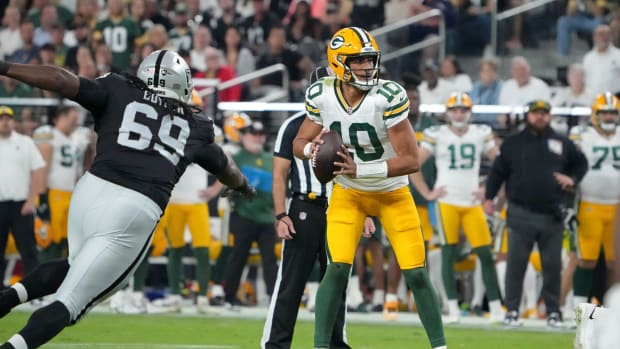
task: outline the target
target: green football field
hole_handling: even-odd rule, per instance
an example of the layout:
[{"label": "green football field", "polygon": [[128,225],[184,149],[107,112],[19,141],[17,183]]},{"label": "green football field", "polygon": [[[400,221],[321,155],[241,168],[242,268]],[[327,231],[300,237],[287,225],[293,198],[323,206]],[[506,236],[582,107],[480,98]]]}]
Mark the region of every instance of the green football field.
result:
[{"label": "green football field", "polygon": [[[89,315],[77,325],[67,329],[44,348],[83,348],[96,349],[100,348],[155,349],[225,349],[260,348],[263,321],[256,319],[246,319],[226,317],[212,317],[157,315],[123,315],[94,313]],[[460,326],[446,327],[448,348],[495,349],[523,348],[562,349],[572,348],[573,333],[567,332],[554,332],[543,329],[530,329],[506,330],[499,326],[490,326],[486,328],[467,328]],[[354,349],[395,349],[430,348],[422,327],[395,323],[379,322],[377,323],[350,323],[347,328],[349,342]],[[25,324],[30,312],[14,312],[0,320],[0,340],[4,341]],[[298,322],[292,348],[311,349],[313,325],[311,321],[305,320]]]}]

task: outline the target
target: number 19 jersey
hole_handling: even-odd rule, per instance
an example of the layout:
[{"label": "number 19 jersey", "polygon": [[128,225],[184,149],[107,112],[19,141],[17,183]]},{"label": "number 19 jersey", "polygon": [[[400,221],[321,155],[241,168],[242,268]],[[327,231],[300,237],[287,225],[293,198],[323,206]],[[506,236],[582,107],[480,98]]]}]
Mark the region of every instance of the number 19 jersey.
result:
[{"label": "number 19 jersey", "polygon": [[[408,118],[409,100],[403,88],[397,83],[387,80],[379,80],[378,85],[371,88],[356,107],[351,107],[342,94],[342,82],[334,77],[326,77],[312,84],[306,91],[305,106],[309,118],[325,128],[337,131],[341,135],[343,142],[356,163],[377,163],[396,156],[395,152],[388,137],[387,129]],[[383,192],[396,190],[408,184],[408,179],[406,175],[387,178],[352,178],[341,175],[335,178],[335,182],[346,188],[351,188],[362,191],[375,192]]]},{"label": "number 19 jersey", "polygon": [[495,144],[491,128],[485,125],[471,124],[463,135],[458,135],[447,125],[435,126],[425,130],[421,146],[428,150],[435,157],[437,172],[437,179],[434,187],[446,186],[446,194],[437,200],[440,202],[458,206],[470,207],[480,204],[475,198],[474,193],[479,187],[479,173],[482,154],[487,152],[493,148]]}]

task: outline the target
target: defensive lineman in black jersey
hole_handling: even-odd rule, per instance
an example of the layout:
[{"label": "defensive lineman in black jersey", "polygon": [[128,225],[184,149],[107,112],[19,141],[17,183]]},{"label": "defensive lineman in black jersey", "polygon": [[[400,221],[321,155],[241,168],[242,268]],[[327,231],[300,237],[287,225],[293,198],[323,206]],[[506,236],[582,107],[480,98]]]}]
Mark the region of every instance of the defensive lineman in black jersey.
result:
[{"label": "defensive lineman in black jersey", "polygon": [[93,113],[98,136],[96,157],[93,166],[78,182],[71,201],[69,216],[69,260],[56,260],[43,264],[9,289],[0,293],[0,317],[4,316],[17,304],[55,293],[52,303],[34,312],[25,327],[0,347],[20,349],[35,348],[47,342],[67,326],[75,323],[90,309],[124,285],[148,250],[153,231],[168,201],[172,189],[189,163],[195,162],[216,176],[222,183],[249,197],[253,195],[254,190],[234,164],[213,141],[214,137],[212,120],[196,113],[187,105],[193,86],[188,65],[179,55],[171,51],[155,51],[141,63],[136,77],[111,74],[92,80],[81,78],[59,67],[47,65],[23,65],[0,62],[0,74],[13,78],[42,89],[56,92],[79,103]]}]

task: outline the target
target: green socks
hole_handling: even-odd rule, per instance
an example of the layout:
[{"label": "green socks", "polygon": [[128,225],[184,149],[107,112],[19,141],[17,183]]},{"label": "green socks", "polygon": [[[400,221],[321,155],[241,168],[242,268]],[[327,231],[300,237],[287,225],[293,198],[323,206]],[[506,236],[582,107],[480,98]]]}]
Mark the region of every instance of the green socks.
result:
[{"label": "green socks", "polygon": [[444,245],[441,247],[442,251],[442,277],[447,297],[450,300],[454,300],[458,299],[455,276],[454,265],[456,258],[456,245]]},{"label": "green socks", "polygon": [[420,318],[426,332],[432,348],[446,345],[442,321],[439,304],[435,291],[428,276],[427,271],[422,267],[418,268],[403,270],[403,274],[405,278],[407,285],[412,289]]},{"label": "green socks", "polygon": [[196,268],[196,279],[198,282],[200,290],[199,291],[199,295],[206,295],[208,289],[208,285],[210,278],[210,272],[209,247],[201,247],[199,248],[194,248],[194,254],[196,258],[197,263]]},{"label": "green socks", "polygon": [[594,278],[594,269],[587,269],[577,266],[574,273],[573,278],[573,285],[574,295],[589,298]]},{"label": "green socks", "polygon": [[318,289],[315,310],[315,332],[314,339],[316,348],[328,348],[339,309],[341,305],[343,293],[347,285],[350,273],[351,265],[342,263],[332,263],[327,266],[327,269]]},{"label": "green socks", "polygon": [[228,262],[228,258],[232,249],[232,246],[222,246],[220,254],[217,260],[212,272],[212,280],[214,284],[221,284],[223,280],[226,267]]},{"label": "green socks", "polygon": [[488,300],[491,301],[500,299],[499,289],[496,271],[493,259],[491,252],[490,246],[482,246],[474,249],[480,261],[483,280],[486,288],[486,292]]},{"label": "green socks", "polygon": [[134,280],[133,287],[133,291],[140,292],[144,290],[144,288],[148,274],[150,264],[149,263],[149,257],[153,250],[153,246],[150,246],[146,255],[139,265],[134,274],[133,279]]},{"label": "green socks", "polygon": [[175,295],[180,295],[181,289],[182,262],[183,249],[182,247],[180,248],[168,248],[168,263],[167,268],[168,278],[170,290],[170,294]]}]

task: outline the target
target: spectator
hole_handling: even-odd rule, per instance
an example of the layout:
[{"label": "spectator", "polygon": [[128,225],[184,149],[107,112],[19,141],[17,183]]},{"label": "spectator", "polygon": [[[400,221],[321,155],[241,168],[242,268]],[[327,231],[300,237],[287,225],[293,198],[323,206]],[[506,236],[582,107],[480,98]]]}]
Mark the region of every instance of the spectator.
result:
[{"label": "spectator", "polygon": [[[74,17],[72,23],[78,18],[82,18],[87,24],[91,30],[95,28],[98,20],[97,17],[100,11],[97,0],[79,0],[77,5],[77,9]],[[68,25],[65,27],[69,28],[72,26]]]},{"label": "spectator", "polygon": [[450,88],[452,92],[467,92],[471,91],[472,87],[472,82],[470,77],[462,71],[460,64],[457,59],[455,55],[447,55],[441,63],[441,72],[440,74],[444,81],[451,84],[451,88]]},{"label": "spectator", "polygon": [[33,22],[23,21],[20,26],[20,34],[23,45],[9,56],[7,60],[11,62],[20,63],[25,64],[31,62],[38,57],[39,47],[35,45],[33,41],[34,37],[35,28]]},{"label": "spectator", "polygon": [[0,29],[0,58],[4,59],[14,53],[17,49],[21,48],[23,44],[20,32],[20,27],[21,15],[18,8],[14,6],[10,6],[5,9],[4,17],[2,19],[2,29]]},{"label": "spectator", "polygon": [[233,26],[227,27],[225,38],[225,44],[223,47],[223,52],[228,66],[234,68],[236,76],[247,74],[255,70],[256,60],[252,53],[241,41],[241,36],[238,28]]},{"label": "spectator", "polygon": [[41,64],[55,64],[56,48],[53,44],[49,43],[44,44],[39,51],[39,57]]},{"label": "spectator", "polygon": [[143,35],[155,24],[147,17],[145,0],[132,0],[129,9],[131,19],[136,23],[137,23],[140,30],[140,35]]},{"label": "spectator", "polygon": [[183,50],[189,51],[192,47],[192,30],[189,26],[188,19],[188,9],[186,4],[181,2],[175,5],[173,18],[174,28],[170,30],[168,34],[171,46],[175,48],[176,51]]},{"label": "spectator", "polygon": [[[224,64],[225,61],[221,51],[213,47],[207,47],[205,50],[205,58],[207,69],[204,73],[200,73],[196,74],[196,77],[212,79],[218,79],[222,82],[227,81],[235,77],[234,69],[229,66]],[[239,101],[241,97],[241,85],[236,85],[229,88],[219,91],[219,101]]]},{"label": "spectator", "polygon": [[[292,101],[299,101],[303,94],[305,86],[302,85],[301,80],[304,73],[304,57],[297,52],[286,47],[286,39],[284,27],[280,26],[273,26],[270,30],[267,44],[264,51],[257,59],[256,69],[268,67],[274,64],[281,63],[285,65],[288,71],[290,93]],[[264,88],[260,93],[264,94],[275,87],[282,87],[283,81],[282,73],[274,73],[261,78],[260,81],[255,79],[255,83]]]},{"label": "spectator", "polygon": [[286,27],[287,29],[287,42],[294,44],[299,44],[306,38],[313,37],[315,28],[315,26],[320,25],[320,22],[311,16],[310,9],[310,3],[306,0],[301,0],[296,2],[295,9]]},{"label": "spectator", "polygon": [[531,75],[531,68],[529,62],[523,56],[517,56],[512,59],[511,72],[512,78],[503,82],[499,98],[499,104],[509,106],[523,106],[529,101],[537,99],[550,100],[551,96],[551,92],[549,86],[542,80]]},{"label": "spectator", "polygon": [[[498,79],[497,68],[498,70],[498,60],[490,58],[486,58],[481,61],[479,76],[481,78],[473,84],[471,95],[474,105],[495,105],[499,104],[499,98],[502,85],[502,81]],[[495,129],[499,127],[498,114],[473,114],[472,122],[478,122],[485,123]]]},{"label": "spectator", "polygon": [[160,24],[155,24],[157,25],[152,26],[146,34],[146,42],[152,45],[157,50],[174,50],[174,48],[170,45],[169,38],[164,26]]},{"label": "spectator", "polygon": [[353,4],[353,7],[350,14],[350,25],[362,28],[368,31],[381,27],[385,24],[385,6],[386,0],[376,0],[372,1],[362,0],[352,0]]},{"label": "spectator", "polygon": [[585,70],[582,64],[578,63],[574,63],[569,67],[568,74],[568,86],[561,89],[557,92],[552,101],[552,106],[565,107],[585,106],[589,106],[594,97],[590,90],[586,88],[585,81]]},{"label": "spectator", "polygon": [[97,23],[96,27],[95,38],[96,41],[103,41],[109,48],[112,54],[112,65],[123,71],[131,70],[131,58],[135,45],[135,41],[140,35],[140,29],[135,21],[126,15],[122,0],[109,0],[107,4],[108,17]]},{"label": "spectator", "polygon": [[470,54],[479,55],[490,42],[491,36],[491,15],[494,5],[494,0],[482,1],[458,0],[455,4],[457,14],[455,28],[455,52],[459,54]]},{"label": "spectator", "polygon": [[14,113],[10,107],[2,106],[0,110],[0,166],[1,170],[0,175],[0,259],[4,260],[4,256],[9,232],[11,230],[24,265],[25,273],[31,272],[38,264],[34,228],[34,216],[36,199],[40,191],[40,186],[43,176],[43,168],[45,163],[31,138],[20,134],[14,131],[15,126]]},{"label": "spectator", "polygon": [[[411,16],[426,12],[433,9],[437,9],[442,12],[446,30],[446,51],[449,53],[453,52],[453,32],[456,19],[456,12],[452,3],[447,0],[424,0],[413,2],[410,7],[409,12]],[[434,17],[424,21],[413,24],[409,27],[409,41],[411,44],[419,42],[431,35],[438,35],[439,31],[440,17]],[[424,51],[422,59],[437,59],[437,46],[433,46]]]},{"label": "spectator", "polygon": [[208,47],[213,45],[211,31],[208,26],[203,25],[199,25],[195,30],[193,37],[193,43],[192,48],[190,51],[190,55],[192,63],[192,67],[200,71],[206,70],[205,59],[205,49]]},{"label": "spectator", "polygon": [[442,104],[449,98],[451,91],[451,86],[446,81],[439,77],[439,69],[435,63],[431,61],[427,61],[422,69],[422,76],[423,80],[418,87],[420,99],[425,104]]},{"label": "spectator", "polygon": [[[27,20],[32,22],[36,27],[40,27],[43,21],[42,17],[44,16],[43,14],[45,7],[49,6],[51,2],[50,0],[38,0],[32,2],[32,7],[28,11],[27,16]],[[66,27],[70,26],[73,20],[73,13],[65,7],[61,5],[54,5],[52,4],[55,8],[58,20]]]},{"label": "spectator", "polygon": [[[35,97],[35,90],[29,86],[10,78],[4,76],[0,76],[0,97]],[[15,114],[21,115],[22,108],[20,107],[18,108],[13,108]]]},{"label": "spectator", "polygon": [[51,26],[50,35],[51,38],[50,43],[55,47],[55,51],[54,64],[61,66],[65,66],[65,61],[68,48],[64,42],[65,28],[58,23]]},{"label": "spectator", "polygon": [[220,16],[217,18],[209,17],[205,16],[201,24],[212,29],[213,37],[218,47],[224,47],[225,43],[225,36],[227,28],[232,27],[239,27],[243,20],[242,16],[237,12],[234,6],[236,1],[230,0],[217,0],[220,8]]},{"label": "spectator", "polygon": [[113,60],[113,54],[106,44],[101,44],[96,47],[94,58],[96,65],[98,75],[103,75],[110,72],[114,72],[116,73],[120,72],[120,69],[114,65]]},{"label": "spectator", "polygon": [[74,36],[76,43],[74,46],[68,48],[65,58],[65,66],[73,71],[77,71],[78,64],[77,59],[77,54],[80,47],[84,47],[90,51],[90,47],[92,39],[92,31],[85,17],[76,17],[74,24],[73,36]]},{"label": "spectator", "polygon": [[557,24],[557,50],[558,58],[562,61],[559,63],[564,64],[569,61],[571,48],[572,34],[577,33],[582,34],[589,38],[597,27],[604,23],[606,11],[607,1],[581,0],[570,0],[567,5],[566,14],[558,19]]},{"label": "spectator", "polygon": [[562,318],[559,307],[560,289],[561,254],[564,227],[563,220],[562,204],[567,191],[573,190],[586,173],[588,166],[586,158],[568,138],[554,132],[551,128],[551,107],[545,100],[534,100],[526,106],[526,129],[507,138],[501,146],[499,154],[494,162],[487,181],[484,207],[487,214],[491,215],[495,212],[493,200],[501,186],[505,181],[508,204],[507,222],[508,228],[508,245],[505,304],[507,311],[504,325],[511,327],[520,326],[519,315],[524,276],[533,245],[537,244],[542,259],[543,279],[542,296],[545,302],[547,314],[547,323],[549,327],[562,327]]},{"label": "spectator", "polygon": [[586,88],[591,90],[595,93],[598,91],[610,91],[614,93],[620,92],[620,79],[617,77],[620,76],[620,49],[611,44],[611,28],[607,25],[600,25],[595,30],[593,36],[594,46],[592,50],[585,54],[583,61],[583,65],[585,70]]},{"label": "spectator", "polygon": [[249,182],[254,184],[257,191],[253,201],[233,197],[234,205],[234,210],[230,218],[230,230],[234,236],[234,243],[226,270],[224,283],[226,306],[230,309],[236,309],[240,303],[236,296],[243,269],[246,264],[252,242],[256,241],[261,254],[264,280],[267,294],[272,296],[276,279],[277,265],[274,249],[276,241],[276,235],[274,231],[274,219],[272,191],[272,178],[273,158],[271,154],[264,151],[266,138],[263,125],[260,121],[254,121],[247,127],[243,129],[241,137],[242,149],[232,156],[242,171],[247,177]]},{"label": "spectator", "polygon": [[241,25],[244,40],[255,55],[259,54],[267,39],[270,34],[272,27],[281,25],[281,21],[272,13],[268,11],[265,4],[265,0],[252,0],[254,10],[254,14],[244,19]]},{"label": "spectator", "polygon": [[40,21],[40,25],[36,27],[33,42],[39,47],[51,41],[51,31],[53,25],[60,25],[57,12],[55,6],[50,4],[43,7],[41,13]]},{"label": "spectator", "polygon": [[146,0],[146,17],[155,24],[159,24],[163,25],[166,31],[170,30],[174,27],[168,17],[163,15],[163,12],[160,6],[161,1],[157,0]]},{"label": "spectator", "polygon": [[91,58],[92,59],[87,59],[82,61],[78,64],[77,75],[88,79],[95,79],[98,75],[97,67],[93,59]]}]

